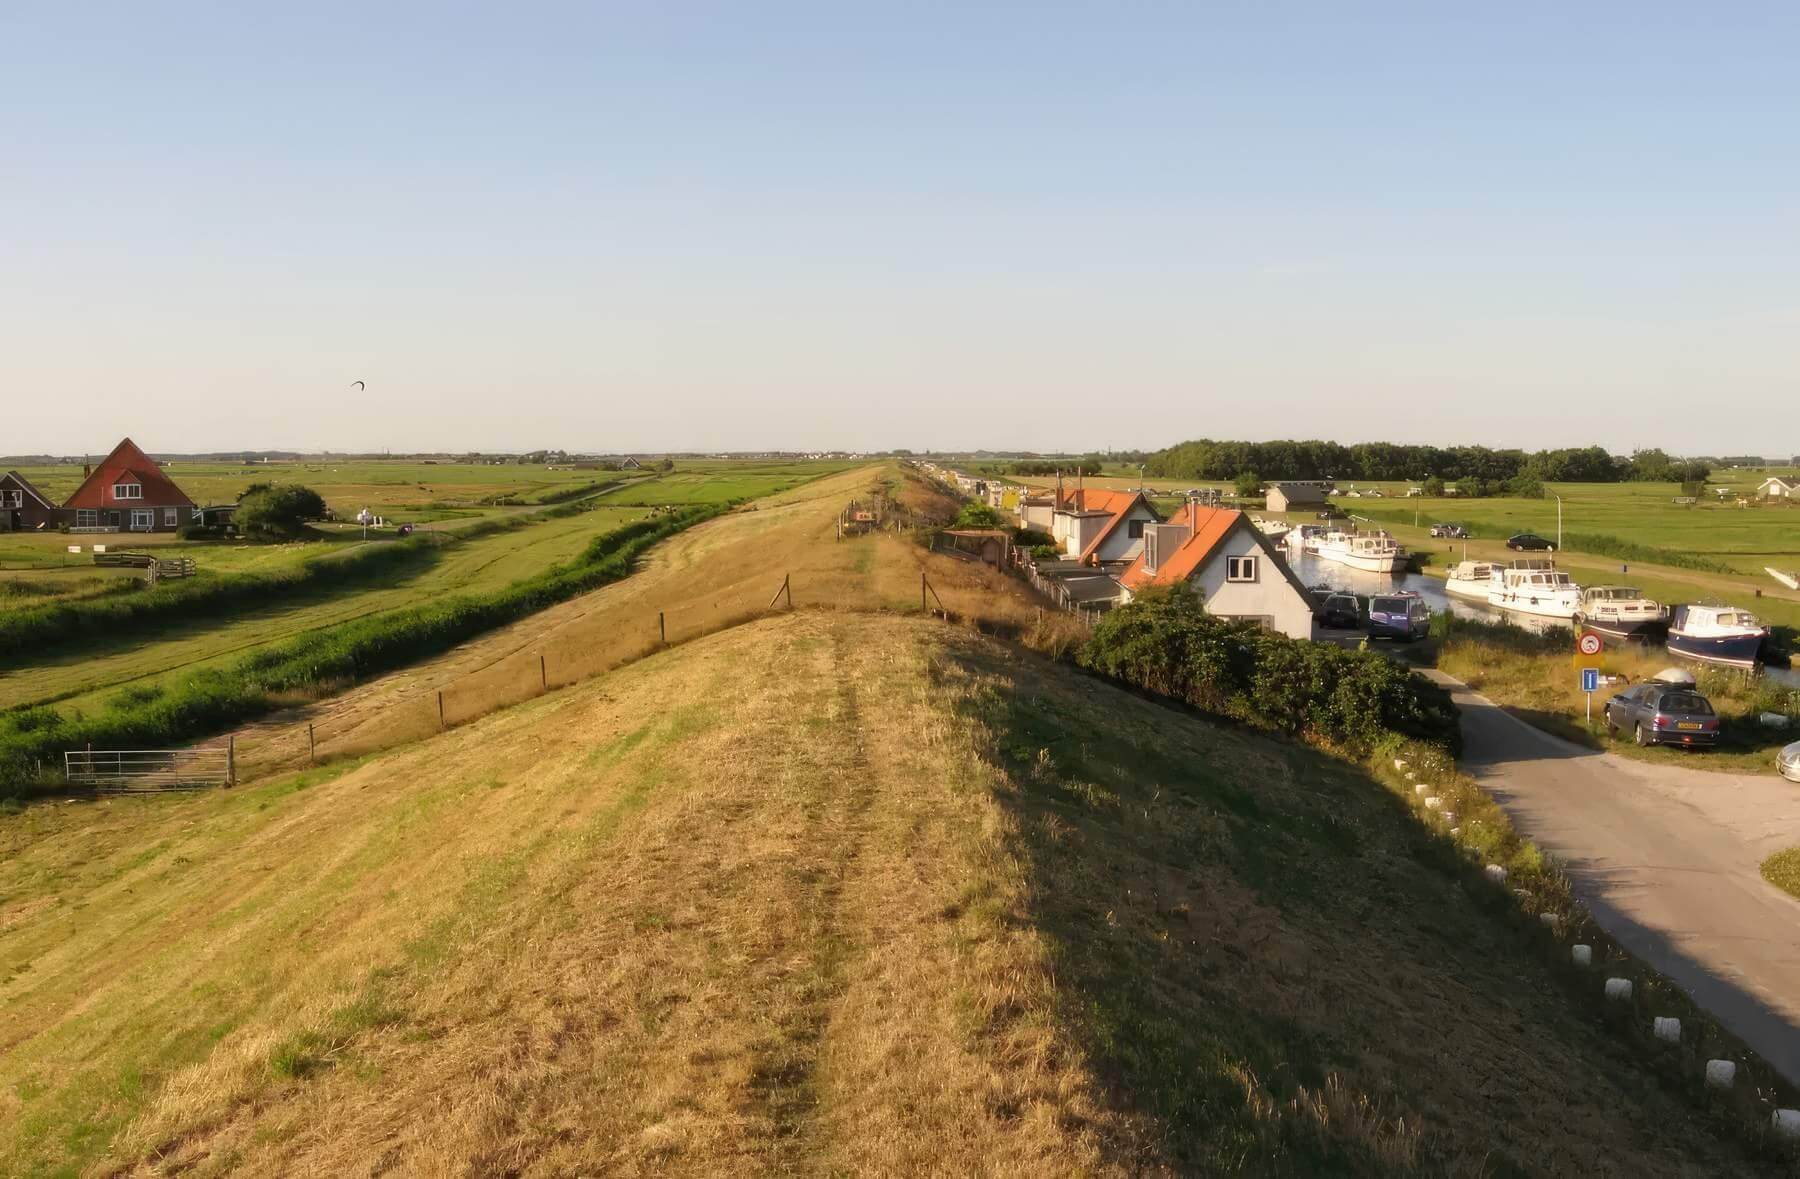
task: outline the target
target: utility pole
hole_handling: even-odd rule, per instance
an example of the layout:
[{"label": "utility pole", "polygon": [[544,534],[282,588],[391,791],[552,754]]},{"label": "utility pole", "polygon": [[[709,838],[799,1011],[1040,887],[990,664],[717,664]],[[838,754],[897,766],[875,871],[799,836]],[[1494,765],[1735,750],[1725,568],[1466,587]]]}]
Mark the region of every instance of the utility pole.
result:
[{"label": "utility pole", "polygon": [[1561,496],[1555,495],[1554,497],[1558,502],[1557,551],[1560,553],[1563,549],[1563,501]]}]

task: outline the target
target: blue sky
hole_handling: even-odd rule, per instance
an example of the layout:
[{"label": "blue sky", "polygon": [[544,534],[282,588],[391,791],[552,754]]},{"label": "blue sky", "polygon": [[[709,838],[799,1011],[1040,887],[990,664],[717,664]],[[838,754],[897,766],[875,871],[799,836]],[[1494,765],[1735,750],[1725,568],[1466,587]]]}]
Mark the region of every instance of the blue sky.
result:
[{"label": "blue sky", "polygon": [[1152,447],[1197,435],[1663,447],[1684,452],[1800,451],[1800,9],[1741,5],[1251,5],[258,5],[3,3],[0,15],[0,382],[8,403],[0,453],[103,450],[124,433],[161,451],[274,446],[356,448]]}]

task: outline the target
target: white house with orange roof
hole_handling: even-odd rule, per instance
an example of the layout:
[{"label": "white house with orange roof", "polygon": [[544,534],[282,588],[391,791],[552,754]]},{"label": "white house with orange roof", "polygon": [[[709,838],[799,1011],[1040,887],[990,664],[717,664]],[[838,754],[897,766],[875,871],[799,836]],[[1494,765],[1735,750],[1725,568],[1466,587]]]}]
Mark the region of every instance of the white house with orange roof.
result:
[{"label": "white house with orange roof", "polygon": [[1051,517],[1051,535],[1069,558],[1078,560],[1086,566],[1129,563],[1142,551],[1144,530],[1162,519],[1141,492],[1078,488],[1065,494],[1059,492]]},{"label": "white house with orange roof", "polygon": [[1167,522],[1146,526],[1140,554],[1120,577],[1126,602],[1147,588],[1187,583],[1201,595],[1206,611],[1216,616],[1250,621],[1294,638],[1311,639],[1315,635],[1312,603],[1302,584],[1263,533],[1239,510],[1202,507],[1190,502]]}]

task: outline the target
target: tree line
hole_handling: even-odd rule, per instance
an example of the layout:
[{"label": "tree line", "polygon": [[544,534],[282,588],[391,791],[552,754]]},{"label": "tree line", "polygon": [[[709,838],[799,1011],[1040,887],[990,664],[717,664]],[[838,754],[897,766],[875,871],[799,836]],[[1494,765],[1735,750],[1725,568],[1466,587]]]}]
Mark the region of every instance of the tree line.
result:
[{"label": "tree line", "polygon": [[1377,442],[1346,444],[1321,440],[1252,442],[1199,439],[1180,443],[1150,455],[1145,463],[1148,475],[1165,478],[1228,481],[1250,473],[1263,480],[1302,479],[1439,481],[1452,484],[1467,480],[1490,486],[1522,486],[1545,482],[1700,482],[1711,472],[1704,462],[1674,458],[1660,449],[1638,450],[1628,457],[1615,456],[1599,446],[1531,451],[1474,446],[1448,447]]}]

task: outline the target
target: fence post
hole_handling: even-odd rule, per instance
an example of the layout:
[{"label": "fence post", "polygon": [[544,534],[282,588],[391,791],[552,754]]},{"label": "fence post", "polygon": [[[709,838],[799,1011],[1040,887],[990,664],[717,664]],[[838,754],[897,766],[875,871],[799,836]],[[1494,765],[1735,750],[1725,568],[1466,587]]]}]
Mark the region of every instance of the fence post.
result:
[{"label": "fence post", "polygon": [[667,642],[666,631],[666,612],[659,610],[659,640],[665,646]]},{"label": "fence post", "polygon": [[540,652],[540,676],[541,686],[544,691],[548,690],[547,677],[547,663],[546,656]]},{"label": "fence post", "polygon": [[927,592],[927,581],[925,572],[921,570],[921,612],[924,613],[928,612]]},{"label": "fence post", "polygon": [[309,746],[309,761],[316,766],[317,763],[316,748],[316,742],[313,724],[309,722],[307,727]]},{"label": "fence post", "polygon": [[226,777],[226,787],[235,786],[235,734],[228,735]]},{"label": "fence post", "polygon": [[438,717],[441,729],[445,727],[444,720],[444,699],[443,692],[440,690],[437,694]]},{"label": "fence post", "polygon": [[794,608],[793,603],[791,589],[791,574],[784,574],[784,585],[783,590],[786,597],[787,606],[790,611]]}]

